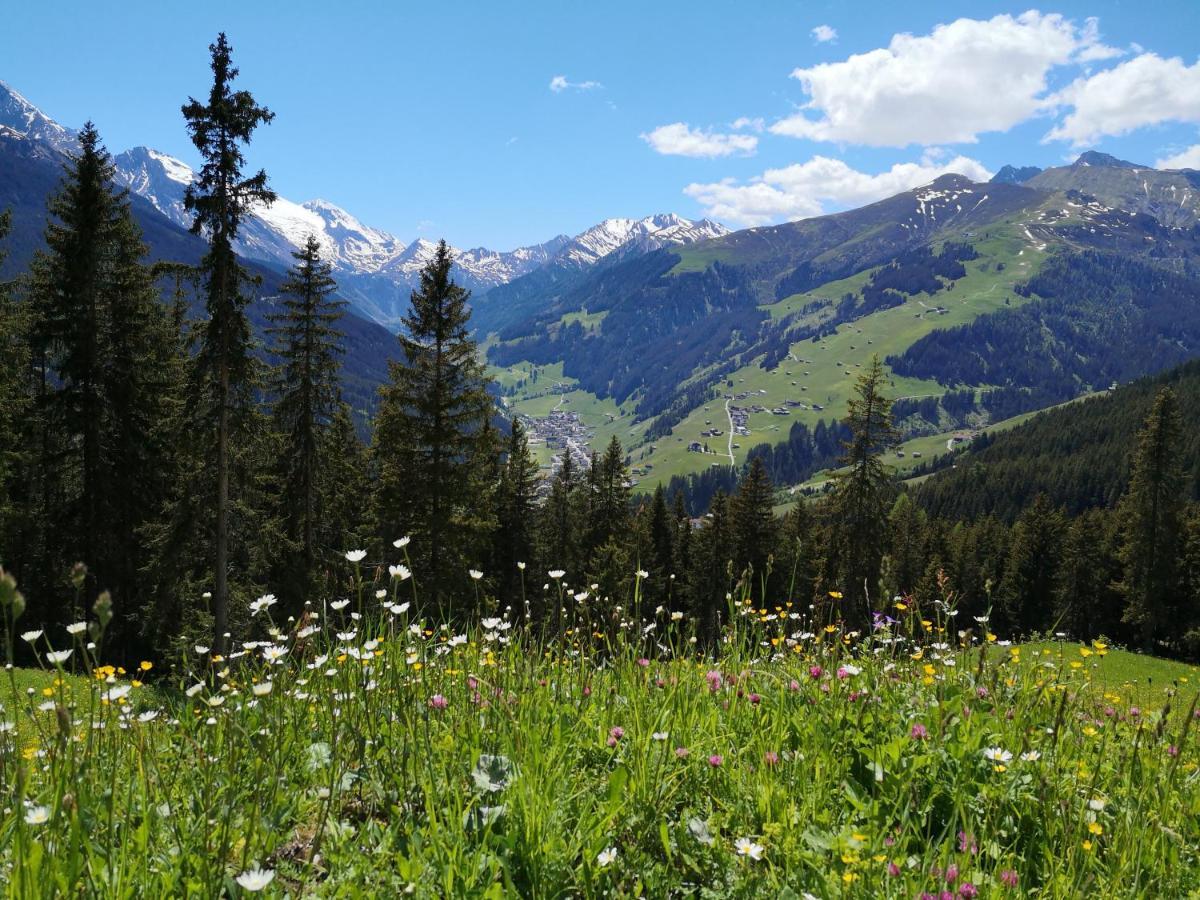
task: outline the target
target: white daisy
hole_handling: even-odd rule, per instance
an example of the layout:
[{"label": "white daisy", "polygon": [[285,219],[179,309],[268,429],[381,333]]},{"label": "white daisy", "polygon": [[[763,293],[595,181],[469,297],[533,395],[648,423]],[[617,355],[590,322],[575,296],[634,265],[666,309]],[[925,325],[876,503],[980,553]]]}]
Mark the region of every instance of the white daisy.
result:
[{"label": "white daisy", "polygon": [[735,843],[735,848],[739,856],[747,856],[754,860],[761,860],[764,849],[763,846],[755,842],[748,838],[743,837],[738,839]]},{"label": "white daisy", "polygon": [[273,881],[276,873],[272,870],[263,870],[257,866],[240,874],[235,879],[240,887],[249,892],[258,892],[264,889]]}]

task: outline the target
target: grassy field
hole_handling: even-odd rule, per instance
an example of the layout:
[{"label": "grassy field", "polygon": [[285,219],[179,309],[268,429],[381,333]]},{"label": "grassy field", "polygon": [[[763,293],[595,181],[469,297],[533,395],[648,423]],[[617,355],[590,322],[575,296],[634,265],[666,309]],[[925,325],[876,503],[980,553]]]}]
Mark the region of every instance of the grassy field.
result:
[{"label": "grassy field", "polygon": [[[1033,642],[1020,645],[1020,654],[1033,663],[1041,664],[1052,663],[1057,670],[1074,667],[1088,670],[1091,687],[1105,705],[1123,704],[1125,708],[1135,707],[1145,711],[1160,709],[1182,691],[1189,701],[1200,687],[1200,670],[1197,666],[1110,647],[1102,657],[1090,646],[1064,640]],[[1002,648],[994,648],[994,653],[1011,652]]]},{"label": "grassy field", "polygon": [[[578,387],[578,380],[564,376],[562,362],[535,367],[525,361],[509,367],[488,366],[487,372],[505,391],[502,401],[509,412],[540,419],[556,409],[574,412],[593,433],[592,447],[601,451],[615,434],[626,449],[640,442],[646,423],[634,424],[632,412],[607,398],[603,399]],[[557,451],[536,440],[531,442],[531,449],[540,466],[547,467]],[[536,383],[532,382],[532,373],[536,367],[538,375]]]},{"label": "grassy field", "polygon": [[[266,605],[228,659],[210,657],[204,648],[172,667],[156,693],[106,669],[95,678],[64,678],[60,672],[16,673],[18,689],[1,692],[0,781],[9,799],[0,812],[0,867],[7,896],[548,897],[938,897],[1186,897],[1200,885],[1200,749],[1195,726],[1196,669],[1089,644],[1006,645],[946,607],[891,609],[896,619],[873,628],[843,617],[833,594],[812,613],[782,602],[763,609],[733,601],[717,655],[700,655],[691,618],[574,600],[552,575],[546,603],[566,639],[544,641],[545,629],[502,614],[455,630],[420,620],[411,581],[355,582],[349,605],[298,633]],[[78,639],[66,666],[85,671],[100,666]],[[639,580],[631,575],[627,607],[639,609]]]},{"label": "grassy field", "polygon": [[[793,408],[790,415],[750,414],[750,436],[735,438],[734,459],[740,465],[750,447],[761,442],[773,443],[785,439],[792,421],[801,420],[813,426],[822,419],[842,419],[857,379],[874,354],[882,358],[902,352],[931,330],[963,324],[984,313],[1027,302],[1011,290],[1017,282],[1026,280],[1045,256],[1022,237],[999,228],[994,235],[976,242],[981,258],[964,264],[969,273],[949,290],[910,298],[904,305],[874,313],[817,342],[805,341],[791,346],[792,357],[771,372],[754,363],[733,372],[720,390],[722,394],[751,392],[755,395],[734,404],[747,405],[757,403],[771,410],[790,399],[824,407],[821,411]],[[720,457],[689,453],[686,446],[708,427],[730,432],[722,399],[692,411],[668,437],[658,439],[655,450],[634,456],[653,464],[653,475],[643,480],[644,487],[719,462]],[[765,307],[775,317],[791,314],[818,299],[838,300],[846,292],[860,289],[870,273],[862,273]],[[887,388],[891,398],[940,396],[946,390],[938,383],[891,375]],[[728,450],[726,439],[709,439],[710,446],[722,452]],[[932,311],[939,304],[948,311],[943,315]]]},{"label": "grassy field", "polygon": [[[592,448],[601,449],[614,434],[630,452],[632,466],[646,468],[639,476],[639,490],[649,490],[674,476],[730,463],[729,449],[735,465],[742,465],[751,446],[784,440],[793,421],[817,422],[842,418],[857,379],[873,355],[899,354],[931,330],[963,324],[986,312],[1025,302],[1012,287],[1030,276],[1045,256],[1017,228],[998,226],[987,234],[973,239],[981,258],[966,263],[967,275],[946,291],[910,298],[904,305],[872,314],[817,342],[805,341],[791,346],[791,357],[771,372],[754,362],[733,372],[719,388],[720,398],[693,409],[669,434],[650,443],[642,439],[648,423],[633,424],[632,404],[618,405],[575,388],[562,408],[572,408],[595,433]],[[547,392],[555,382],[574,387],[574,380],[563,377],[561,364],[540,367],[539,384],[526,386],[506,399],[512,411],[531,416],[544,416],[558,404],[559,396]],[[797,314],[807,305],[821,299],[838,301],[844,293],[860,291],[874,270],[869,270],[763,307],[774,319]],[[770,410],[792,399],[823,410],[792,408],[788,416],[753,412],[749,418],[750,435],[737,437],[729,448],[730,425],[723,397],[747,392],[752,395],[732,403],[745,406],[757,403]],[[934,382],[890,375],[887,388],[892,398],[940,396],[945,388]],[[491,367],[490,372],[507,390],[529,375],[528,362],[503,369]],[[564,315],[562,322],[578,321],[596,328],[604,315],[580,312]],[[710,261],[699,248],[686,253],[680,266],[691,267]],[[925,454],[939,449],[933,437],[916,439],[911,448]],[[708,442],[712,454],[688,452],[691,441]],[[534,447],[540,461],[545,465],[552,454],[543,447]],[[725,435],[704,439],[699,432],[718,427]],[[830,313],[827,308],[814,314],[814,321]],[[948,435],[939,440],[944,452]],[[900,468],[911,468],[912,456]]]}]

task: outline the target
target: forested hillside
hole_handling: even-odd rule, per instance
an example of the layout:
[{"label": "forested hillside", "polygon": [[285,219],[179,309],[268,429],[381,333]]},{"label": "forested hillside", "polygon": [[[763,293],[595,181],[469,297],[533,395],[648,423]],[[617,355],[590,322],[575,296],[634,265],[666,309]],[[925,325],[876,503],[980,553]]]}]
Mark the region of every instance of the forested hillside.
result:
[{"label": "forested hillside", "polygon": [[1154,263],[1101,252],[1056,253],[1037,274],[1017,289],[1032,301],[1016,309],[1000,310],[953,329],[935,331],[916,342],[904,353],[887,360],[896,374],[933,379],[948,387],[964,385],[1018,387],[1028,394],[1027,409],[1037,408],[1176,365],[1200,354],[1200,281],[1194,275],[1177,273]]},{"label": "forested hillside", "polygon": [[1040,414],[1026,424],[995,436],[982,435],[956,461],[955,468],[938,473],[915,488],[915,500],[931,514],[948,519],[973,519],[987,514],[1011,522],[1040,494],[1073,516],[1093,507],[1113,507],[1128,486],[1132,454],[1137,435],[1160,388],[1170,385],[1178,397],[1181,420],[1187,424],[1176,452],[1185,476],[1185,491],[1193,500],[1200,500],[1200,370],[1200,361],[1193,361],[1153,378],[1144,378],[1112,392]]}]

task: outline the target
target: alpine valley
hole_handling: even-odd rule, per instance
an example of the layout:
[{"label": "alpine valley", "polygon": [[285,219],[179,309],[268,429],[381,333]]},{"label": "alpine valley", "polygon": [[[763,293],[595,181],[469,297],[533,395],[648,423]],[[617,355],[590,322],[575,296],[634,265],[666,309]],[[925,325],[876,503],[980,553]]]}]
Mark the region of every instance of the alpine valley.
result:
[{"label": "alpine valley", "polygon": [[[1033,413],[1179,364],[1200,353],[1200,171],[1160,170],[1087,151],[1070,165],[1047,169],[1007,165],[985,184],[952,174],[861,208],[779,225],[732,231],[717,223],[667,214],[606,220],[581,233],[503,252],[482,248],[454,250],[456,279],[472,291],[473,322],[506,418],[522,417],[541,465],[549,469],[563,450],[581,457],[619,436],[639,490],[672,481],[701,509],[718,486],[728,490],[750,458],[763,457],[780,492],[818,490],[841,453],[841,426],[857,378],[876,354],[884,361],[903,443],[888,457],[898,470],[920,476],[948,463],[981,432],[1004,429]],[[416,277],[437,246],[424,238],[407,241],[370,226],[331,202],[280,200],[255,212],[239,234],[237,250],[261,281],[250,318],[261,329],[293,253],[311,233],[332,265],[341,295],[350,303],[344,371],[348,399],[362,416],[372,408]],[[5,276],[24,270],[41,241],[49,197],[77,136],[0,82],[0,207],[14,211]],[[183,192],[195,174],[185,163],[154,149],[136,146],[113,157],[154,260],[195,263],[205,246],[188,232]]]}]

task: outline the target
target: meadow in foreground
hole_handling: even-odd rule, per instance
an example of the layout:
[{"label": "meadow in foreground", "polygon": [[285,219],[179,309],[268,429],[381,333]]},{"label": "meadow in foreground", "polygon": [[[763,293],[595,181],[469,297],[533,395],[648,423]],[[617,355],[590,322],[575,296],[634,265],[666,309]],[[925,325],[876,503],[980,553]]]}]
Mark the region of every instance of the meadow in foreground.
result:
[{"label": "meadow in foreground", "polygon": [[713,654],[705,654],[689,615],[641,609],[638,572],[625,607],[604,603],[552,571],[529,589],[544,616],[504,609],[462,630],[416,617],[420,594],[404,565],[360,573],[345,599],[310,606],[298,621],[274,619],[270,595],[252,604],[251,628],[223,659],[202,645],[154,688],[146,671],[126,672],[103,664],[103,627],[110,612],[101,600],[89,621],[54,634],[22,629],[16,586],[4,575],[0,598],[10,642],[33,647],[46,675],[8,670],[0,723],[0,876],[8,896],[500,896],[931,897],[1196,896],[1200,880],[1200,781],[1194,686],[1180,677],[1149,705],[1131,686],[1100,682],[1105,645],[1004,646],[981,620],[960,621],[950,595],[930,609],[895,600],[858,631],[844,624],[836,593],[821,608],[753,607],[736,595]]}]

